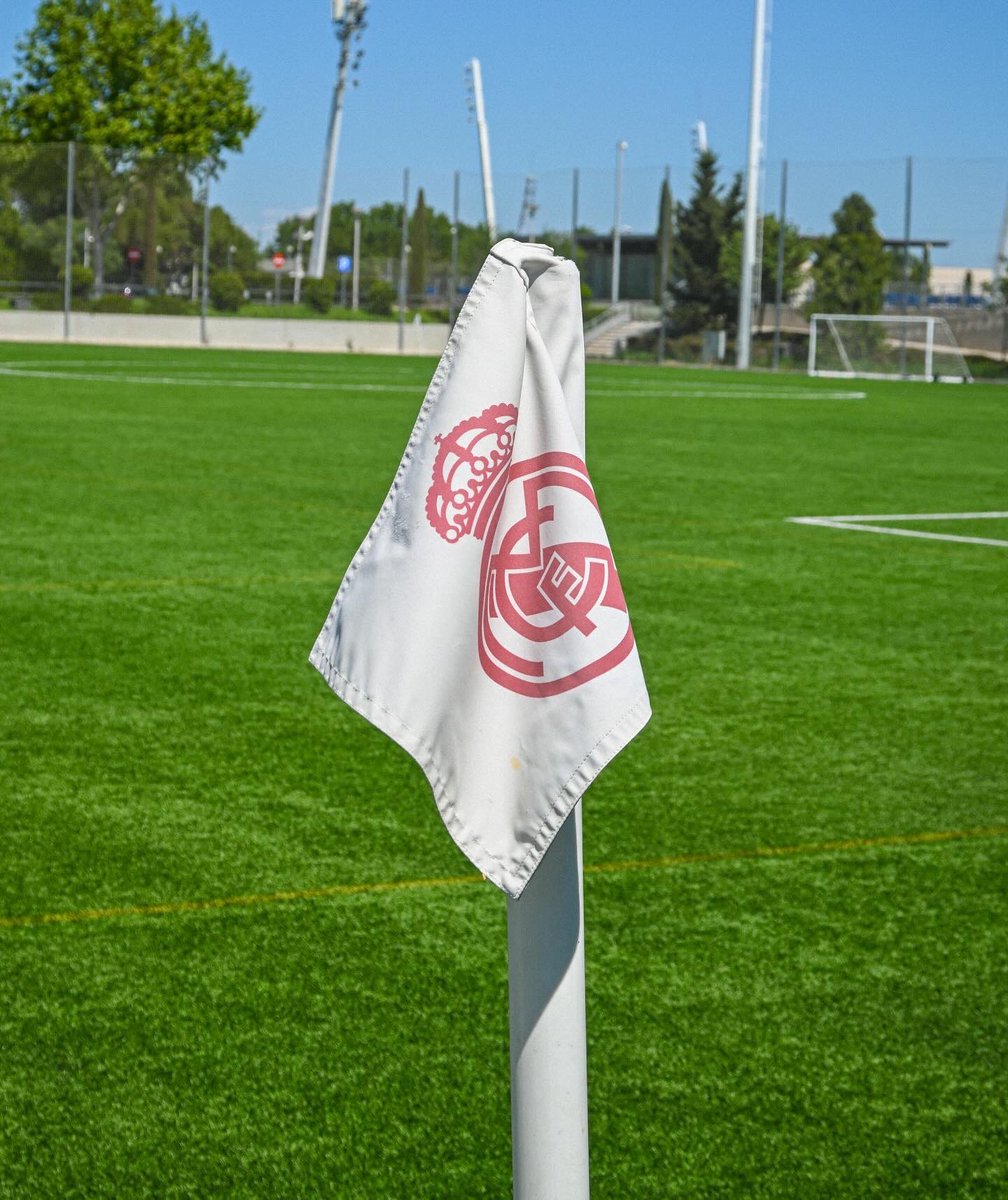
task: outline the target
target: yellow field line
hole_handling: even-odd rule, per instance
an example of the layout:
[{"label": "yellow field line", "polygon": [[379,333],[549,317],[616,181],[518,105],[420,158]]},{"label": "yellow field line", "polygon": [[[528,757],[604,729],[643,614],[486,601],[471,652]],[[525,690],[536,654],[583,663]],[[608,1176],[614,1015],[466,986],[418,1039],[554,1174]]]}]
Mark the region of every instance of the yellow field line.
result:
[{"label": "yellow field line", "polygon": [[[469,874],[461,876],[435,877],[396,881],[333,885],[304,889],[195,900],[0,917],[0,929],[19,928],[98,921],[118,918],[169,915],[349,896],[379,894],[411,890],[426,890],[482,882],[482,875]],[[681,866],[835,853],[846,853],[881,848],[906,847],[1008,837],[1008,824],[967,829],[923,832],[914,834],[842,839],[813,843],[675,855],[586,865],[585,874],[598,874],[667,869]]]}]

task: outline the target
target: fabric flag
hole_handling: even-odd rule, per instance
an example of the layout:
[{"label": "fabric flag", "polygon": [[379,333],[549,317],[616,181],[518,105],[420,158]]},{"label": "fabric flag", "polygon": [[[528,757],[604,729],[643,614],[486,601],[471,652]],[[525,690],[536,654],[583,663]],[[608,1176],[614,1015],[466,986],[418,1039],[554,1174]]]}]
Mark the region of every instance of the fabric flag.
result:
[{"label": "fabric flag", "polygon": [[651,711],[627,609],[584,459],[584,356],[579,277],[576,266],[548,248],[506,239],[493,247],[467,298],[433,378],[386,501],[348,570],[309,658],[336,694],[403,747],[423,768],[448,831],[475,867],[511,896],[517,899],[568,814],[596,775],[644,726]]}]

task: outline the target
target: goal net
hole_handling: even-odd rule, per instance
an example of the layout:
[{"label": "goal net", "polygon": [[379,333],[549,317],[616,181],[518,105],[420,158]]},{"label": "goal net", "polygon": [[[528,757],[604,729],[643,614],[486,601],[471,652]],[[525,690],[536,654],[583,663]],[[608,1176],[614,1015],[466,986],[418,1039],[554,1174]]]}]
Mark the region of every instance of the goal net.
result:
[{"label": "goal net", "polygon": [[933,316],[859,316],[817,313],[810,317],[808,374],[829,377],[889,378],[951,382],[972,381],[972,376],[946,319]]}]

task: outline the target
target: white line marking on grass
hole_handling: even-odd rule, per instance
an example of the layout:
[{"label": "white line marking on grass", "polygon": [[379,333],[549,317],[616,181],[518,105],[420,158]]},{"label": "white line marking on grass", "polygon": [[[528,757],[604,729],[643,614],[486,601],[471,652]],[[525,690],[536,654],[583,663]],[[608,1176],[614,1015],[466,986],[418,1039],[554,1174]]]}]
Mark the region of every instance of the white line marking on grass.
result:
[{"label": "white line marking on grass", "polygon": [[875,522],[944,521],[994,519],[1008,519],[1008,511],[986,511],[981,512],[897,514],[877,514],[846,516],[794,517],[787,518],[787,522],[860,532],[867,532],[924,539],[1004,547],[1008,547],[1008,540],[949,534],[925,530],[897,528]]},{"label": "white line marking on grass", "polygon": [[[208,373],[205,366],[195,368],[197,373],[187,373],[184,367],[172,361],[175,372],[171,374],[124,374],[100,369],[119,366],[138,367],[136,359],[107,359],[95,364],[93,360],[77,359],[25,359],[0,363],[0,375],[29,378],[167,386],[213,386],[240,389],[266,389],[388,392],[418,394],[422,388],[421,383],[389,384],[337,382],[284,378],[261,379],[233,378],[226,374]],[[719,399],[865,400],[866,392],[799,388],[765,388],[749,385],[695,385],[671,382],[660,388],[612,388],[589,386],[589,395],[607,398],[660,398],[674,396]],[[241,367],[245,374],[277,369],[273,365],[261,367],[246,360]],[[297,373],[324,376],[323,368],[314,367]],[[92,366],[99,369],[82,371],[63,369]],[[402,377],[405,372],[394,372]]]},{"label": "white line marking on grass", "polygon": [[417,394],[417,386],[364,383],[314,382],[284,379],[262,380],[235,379],[223,376],[191,375],[162,376],[91,372],[78,372],[43,370],[23,370],[0,363],[0,375],[26,378],[184,387],[217,387],[248,389],[396,393]]},{"label": "white line marking on grass", "polygon": [[660,398],[675,395],[709,398],[733,399],[739,398],[821,400],[865,400],[868,394],[863,391],[829,390],[778,387],[774,388],[765,388],[748,385],[695,385],[671,382],[661,388],[647,389],[628,388],[619,390],[589,386],[589,392],[591,396]]}]

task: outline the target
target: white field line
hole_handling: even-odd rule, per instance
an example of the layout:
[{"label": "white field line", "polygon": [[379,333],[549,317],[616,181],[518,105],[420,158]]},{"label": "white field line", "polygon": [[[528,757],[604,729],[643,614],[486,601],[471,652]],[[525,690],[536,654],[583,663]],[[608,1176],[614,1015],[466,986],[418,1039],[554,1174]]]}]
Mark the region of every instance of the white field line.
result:
[{"label": "white field line", "polygon": [[[0,361],[0,367],[13,369],[22,368],[41,368],[55,370],[65,367],[83,368],[140,367],[160,369],[169,368],[180,374],[184,373],[190,363],[179,362],[177,355],[147,354],[140,361],[136,358],[53,358],[21,359]],[[259,363],[255,354],[249,354],[243,358],[242,369],[244,373],[262,374],[269,373],[275,376],[278,370],[277,363]],[[299,362],[291,373],[312,376],[329,376],[334,370],[343,368],[320,366],[314,363],[309,368]],[[199,374],[217,378],[209,369],[215,360],[211,357],[198,363],[192,361],[193,369]],[[383,374],[411,378],[414,374],[408,369],[383,364]],[[222,363],[219,368],[222,372],[229,369]],[[285,350],[277,354],[287,354]]]},{"label": "white field line", "polygon": [[743,385],[695,385],[671,382],[659,388],[649,389],[611,389],[589,386],[589,395],[594,396],[620,398],[631,396],[637,397],[660,398],[672,395],[692,396],[706,398],[743,398],[821,400],[863,400],[867,398],[865,391],[828,390],[805,388],[766,388]]},{"label": "white field line", "polygon": [[0,375],[40,379],[121,383],[181,387],[227,387],[239,389],[252,389],[397,393],[417,394],[418,386],[396,385],[381,385],[370,383],[315,382],[278,379],[254,380],[208,375],[169,375],[163,376],[92,372],[81,372],[17,369],[0,363]]},{"label": "white field line", "polygon": [[[227,387],[238,389],[269,389],[420,394],[420,384],[385,384],[295,380],[287,378],[259,379],[236,378],[203,370],[198,373],[149,374],[53,369],[65,366],[91,366],[91,360],[63,360],[57,364],[50,360],[17,360],[17,363],[0,363],[0,375],[29,378],[167,386]],[[695,386],[690,384],[670,382],[659,389],[614,389],[589,387],[590,395],[608,398],[685,396],[720,399],[746,398],[812,400],[862,400],[867,398],[864,391],[830,390],[802,388],[766,388],[748,385]],[[136,366],[135,360],[103,360],[101,366]],[[243,365],[243,372],[256,371],[257,367]]]},{"label": "white field line", "polygon": [[787,522],[860,532],[866,532],[943,541],[1004,547],[1008,547],[1008,540],[949,534],[923,530],[896,528],[874,522],[939,521],[993,519],[1008,519],[1008,512],[996,511],[981,512],[897,514],[882,514],[851,516],[793,517],[787,518]]}]

